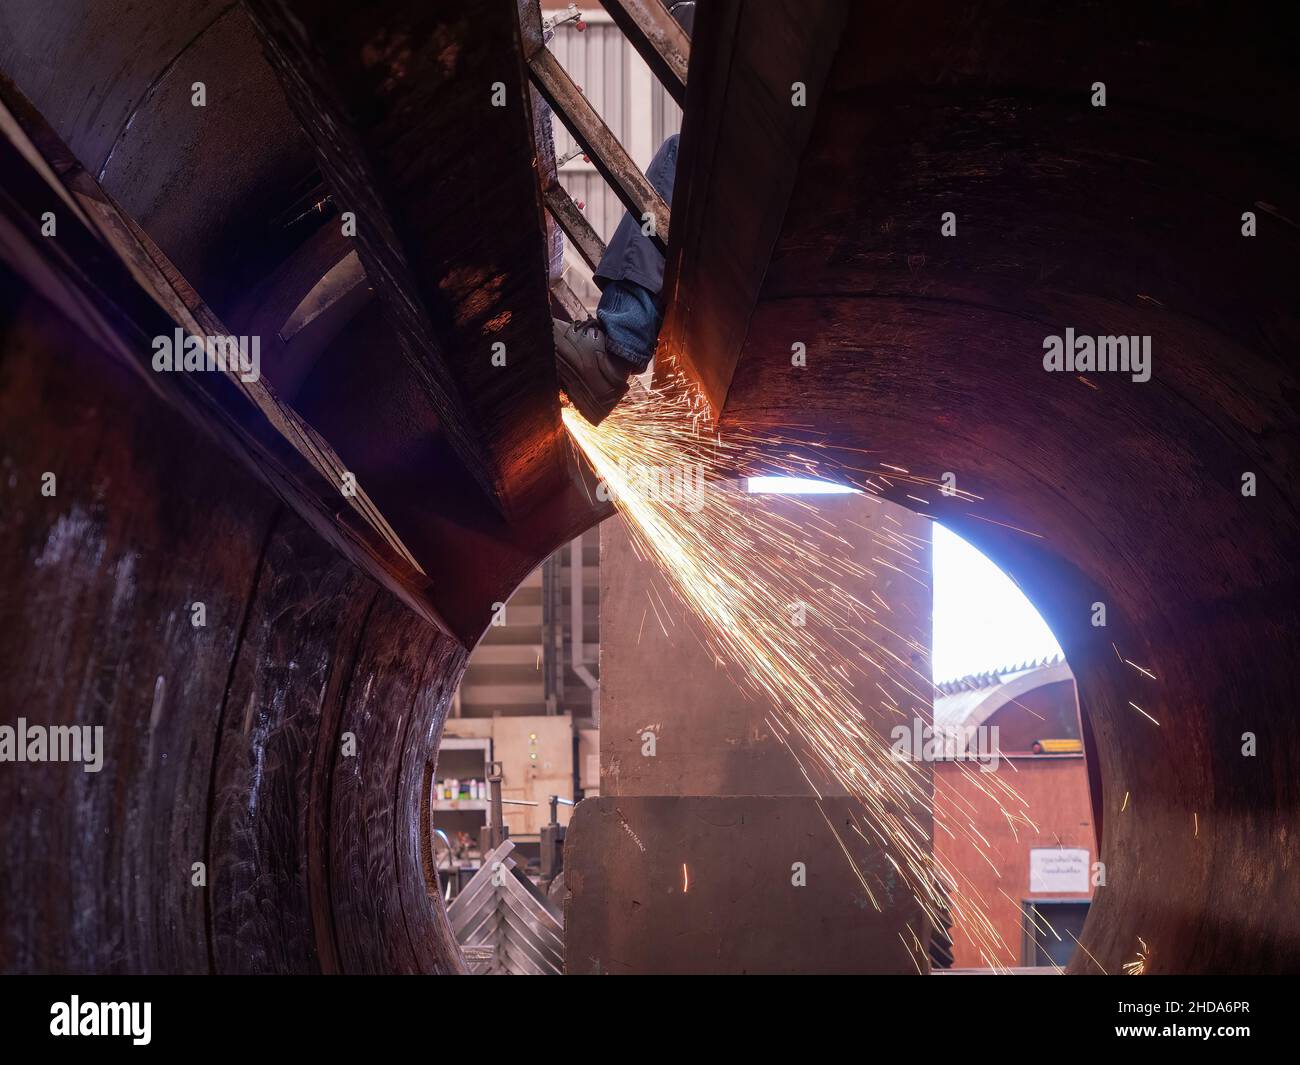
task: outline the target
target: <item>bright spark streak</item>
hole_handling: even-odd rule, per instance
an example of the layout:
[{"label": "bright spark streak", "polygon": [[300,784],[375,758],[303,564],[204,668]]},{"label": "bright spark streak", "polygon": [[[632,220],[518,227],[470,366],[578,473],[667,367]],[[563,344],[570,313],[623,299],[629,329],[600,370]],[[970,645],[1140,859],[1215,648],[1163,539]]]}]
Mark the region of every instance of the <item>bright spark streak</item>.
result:
[{"label": "bright spark streak", "polygon": [[1154,673],[1143,667],[1138,665],[1130,660],[1124,659],[1125,663],[1129,665],[1139,672],[1154,680],[1158,679]]},{"label": "bright spark streak", "polygon": [[[914,648],[899,646],[899,636],[880,620],[889,616],[846,590],[855,584],[869,587],[876,573],[853,558],[856,550],[812,504],[795,496],[752,495],[726,481],[759,472],[828,480],[805,455],[781,446],[804,444],[773,433],[739,430],[724,438],[713,429],[702,397],[678,379],[652,392],[635,393],[596,428],[567,406],[562,412],[566,428],[621,511],[638,557],[655,561],[683,604],[702,620],[708,649],[745,692],[770,706],[774,733],[790,750],[821,804],[821,796],[847,793],[853,800],[848,834],[881,848],[885,869],[869,868],[849,850],[839,818],[824,817],[872,904],[894,891],[884,878],[891,869],[935,927],[958,922],[991,966],[1005,969],[998,956],[1014,961],[1015,953],[984,912],[983,901],[933,854],[933,830],[968,841],[987,857],[988,845],[968,819],[950,825],[935,814],[930,776],[921,762],[896,758],[886,737],[891,724],[904,714],[929,721],[932,681],[908,660]],[[925,572],[925,546],[889,530],[859,526],[874,543],[874,562],[913,580],[903,569],[878,557],[882,550]],[[993,800],[1011,824],[1030,824],[1023,799],[997,774],[967,773],[971,785]],[[858,488],[883,480],[939,489],[939,483],[882,462],[872,469],[852,467],[837,454],[835,467],[841,478],[847,468]]]},{"label": "bright spark streak", "polygon": [[1149,949],[1146,941],[1139,937],[1140,950],[1134,960],[1124,963],[1122,967],[1126,975],[1141,975],[1145,973],[1149,959]]},{"label": "bright spark streak", "polygon": [[1069,934],[1076,944],[1103,973],[1109,975],[1106,970],[1096,958],[1073,933],[1067,930],[1067,934]]}]

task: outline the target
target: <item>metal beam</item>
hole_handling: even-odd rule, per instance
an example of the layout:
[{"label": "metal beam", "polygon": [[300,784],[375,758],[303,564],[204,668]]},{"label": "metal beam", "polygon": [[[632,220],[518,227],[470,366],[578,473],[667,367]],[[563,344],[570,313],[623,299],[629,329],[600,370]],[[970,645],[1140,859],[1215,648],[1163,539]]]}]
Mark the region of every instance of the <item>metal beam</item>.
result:
[{"label": "metal beam", "polygon": [[553,306],[557,306],[570,321],[578,321],[589,316],[590,312],[578,295],[562,277],[553,280],[550,287]]},{"label": "metal beam", "polygon": [[602,5],[666,90],[680,107],[685,108],[687,75],[690,45],[687,35],[660,0],[601,0]]},{"label": "metal beam", "polygon": [[[663,295],[667,313],[658,344],[670,357],[657,362],[663,368],[676,361],[697,381],[715,412],[720,414],[794,186],[800,158],[815,122],[830,65],[836,53],[848,6],[844,0],[809,5],[798,0],[767,0],[749,5],[740,0],[711,0],[697,13],[692,44],[693,70],[683,124],[675,201],[680,233],[667,255]],[[802,105],[795,105],[792,95],[796,82],[803,87]]]},{"label": "metal beam", "polygon": [[[222,337],[233,335],[135,221],[99,185],[18,89],[0,76],[0,164],[6,180],[0,194],[0,255],[96,342],[120,358],[152,390],[221,439],[325,538],[429,621],[447,627],[430,600],[427,575],[360,483],[350,496],[341,491],[348,468],[327,441],[276,395],[265,378],[243,380],[237,369],[211,373],[160,373],[151,368],[152,338],[182,330],[187,336]],[[37,236],[34,228],[43,210],[57,212],[58,240]]]},{"label": "metal beam", "polygon": [[670,209],[548,48],[540,47],[528,56],[528,66],[533,82],[574,138],[579,142],[592,162],[625,206],[635,216],[645,220],[654,219],[651,240],[666,253],[669,236]]},{"label": "metal beam", "polygon": [[605,244],[570,195],[557,182],[544,189],[544,198],[548,210],[559,224],[572,245],[589,267],[594,271],[605,252]]},{"label": "metal beam", "polygon": [[511,6],[462,0],[390,0],[362,6],[346,0],[245,0],[245,6],[300,124],[316,149],[323,174],[340,210],[355,214],[357,251],[413,370],[459,460],[505,515],[519,518],[556,493],[565,477],[565,459],[559,441],[558,387],[552,358],[533,357],[550,327],[545,272],[545,228],[533,160],[532,116],[517,17]]},{"label": "metal beam", "polygon": [[[560,316],[575,321],[588,315],[587,308],[564,279],[565,265],[564,242],[556,231],[557,226],[593,272],[605,250],[604,243],[575,202],[560,183],[552,133],[552,111],[544,98],[531,83],[529,91],[532,110],[535,166],[549,220],[548,233],[553,239],[549,276],[552,308],[560,310]],[[527,58],[545,46],[538,0],[517,0],[522,50]]]}]

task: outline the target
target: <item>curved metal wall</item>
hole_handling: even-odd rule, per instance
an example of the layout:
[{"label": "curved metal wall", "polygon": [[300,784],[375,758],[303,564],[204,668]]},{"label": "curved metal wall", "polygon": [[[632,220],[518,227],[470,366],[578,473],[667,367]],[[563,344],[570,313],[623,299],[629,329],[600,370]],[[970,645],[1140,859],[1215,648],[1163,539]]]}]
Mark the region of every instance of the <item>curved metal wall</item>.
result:
[{"label": "curved metal wall", "polygon": [[[98,773],[67,763],[7,764],[0,776],[0,803],[7,823],[0,835],[0,972],[457,972],[461,965],[427,863],[423,832],[429,760],[466,655],[458,643],[430,627],[337,555],[253,477],[45,306],[11,286],[0,312],[0,444],[6,482],[0,516],[0,705],[31,724],[103,726],[104,761]],[[41,494],[45,472],[56,475],[54,496]]]}]

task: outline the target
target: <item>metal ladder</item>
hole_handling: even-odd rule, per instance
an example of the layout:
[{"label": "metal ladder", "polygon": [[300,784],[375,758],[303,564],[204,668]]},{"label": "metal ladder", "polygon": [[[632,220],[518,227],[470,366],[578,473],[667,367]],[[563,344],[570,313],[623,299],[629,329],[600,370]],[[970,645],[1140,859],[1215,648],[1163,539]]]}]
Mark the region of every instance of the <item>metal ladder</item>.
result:
[{"label": "metal ladder", "polygon": [[[558,226],[580,257],[594,270],[606,247],[575,201],[559,182],[556,156],[549,132],[549,115],[553,111],[625,207],[650,226],[649,236],[666,255],[670,229],[670,209],[546,45],[556,25],[581,19],[575,4],[568,11],[543,19],[537,0],[519,0],[518,8],[523,52],[532,89],[537,168],[545,206],[552,224]],[[689,39],[660,0],[600,0],[609,15],[677,104],[685,108]],[[562,276],[554,272],[549,282],[552,301],[568,318],[586,317],[587,309]]]}]

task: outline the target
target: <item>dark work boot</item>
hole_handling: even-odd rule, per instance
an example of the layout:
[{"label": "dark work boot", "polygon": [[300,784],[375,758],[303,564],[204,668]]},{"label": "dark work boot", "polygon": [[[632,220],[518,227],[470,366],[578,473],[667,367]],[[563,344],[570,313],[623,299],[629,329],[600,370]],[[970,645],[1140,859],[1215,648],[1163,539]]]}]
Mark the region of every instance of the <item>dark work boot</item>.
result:
[{"label": "dark work boot", "polygon": [[632,364],[609,353],[606,349],[606,335],[597,318],[589,318],[573,323],[552,319],[560,384],[578,411],[593,425],[599,424],[614,408],[628,391],[628,378],[635,370]]}]

